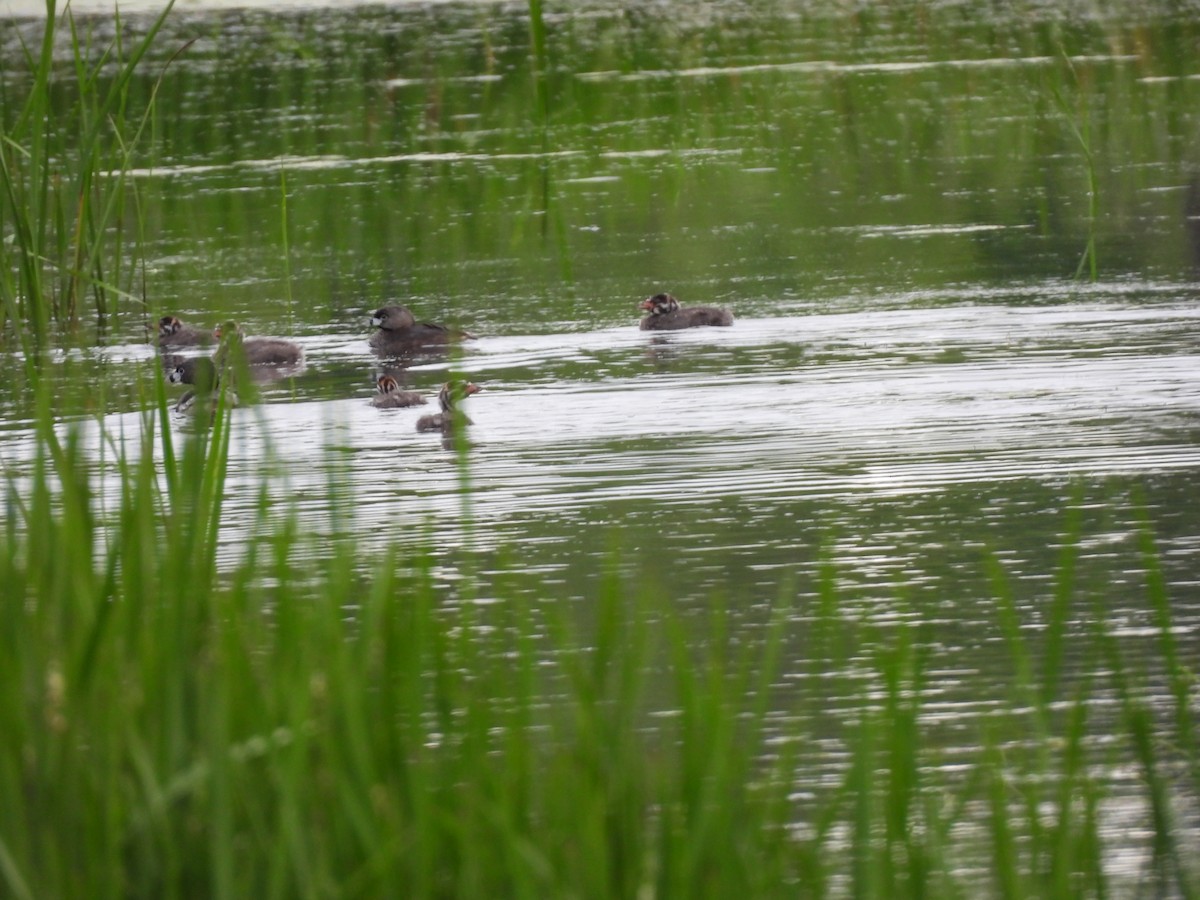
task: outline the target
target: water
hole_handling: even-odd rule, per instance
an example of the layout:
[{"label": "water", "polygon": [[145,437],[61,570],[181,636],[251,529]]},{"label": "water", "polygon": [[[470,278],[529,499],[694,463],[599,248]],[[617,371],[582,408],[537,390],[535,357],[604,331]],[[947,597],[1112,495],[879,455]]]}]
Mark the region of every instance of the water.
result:
[{"label": "water", "polygon": [[[1154,671],[1155,642],[1138,545],[1142,509],[1153,524],[1182,650],[1200,653],[1200,514],[1193,499],[1200,466],[1200,318],[1195,227],[1186,218],[1200,108],[1197,22],[1145,11],[1141,20],[1068,19],[1051,7],[1019,22],[946,3],[921,23],[885,13],[828,14],[808,7],[667,4],[629,11],[597,3],[552,14],[547,117],[536,109],[523,8],[486,4],[409,4],[283,12],[184,10],[169,27],[151,73],[186,39],[200,38],[165,74],[153,142],[135,176],[146,219],[144,268],[127,275],[134,302],[104,335],[87,331],[59,365],[64,422],[77,417],[79,394],[104,393],[101,416],[84,417],[98,460],[104,434],[135,439],[159,364],[139,322],[167,311],[208,326],[233,315],[253,333],[287,334],[305,346],[308,366],[298,376],[263,386],[261,403],[236,411],[221,559],[234,562],[261,528],[258,488],[264,473],[311,533],[315,552],[335,538],[353,540],[366,559],[386,545],[437,547],[449,604],[462,573],[521,563],[511,585],[546,607],[588,602],[616,540],[624,566],[666,586],[684,615],[727,601],[737,634],[755,633],[784,593],[802,622],[812,612],[818,563],[831,560],[848,620],[921,622],[937,656],[926,686],[948,764],[1012,679],[985,560],[999,559],[1031,636],[1043,629],[1069,508],[1082,506],[1076,632],[1100,609],[1125,650]],[[368,404],[379,363],[367,345],[369,312],[390,299],[479,334],[451,364],[484,388],[470,400],[470,495],[464,501],[456,455],[413,424],[422,410],[377,411]],[[637,330],[638,300],[665,288],[688,302],[730,305],[734,327],[655,335]],[[28,397],[0,395],[0,460],[17,477],[31,458]],[[794,699],[814,691],[800,649],[781,679],[780,728]],[[402,372],[407,384],[433,397],[451,362],[428,358]],[[823,784],[844,762],[833,742],[800,779]],[[1099,280],[1072,279],[1094,237]],[[1091,221],[1086,144],[1095,168],[1099,217]]]}]

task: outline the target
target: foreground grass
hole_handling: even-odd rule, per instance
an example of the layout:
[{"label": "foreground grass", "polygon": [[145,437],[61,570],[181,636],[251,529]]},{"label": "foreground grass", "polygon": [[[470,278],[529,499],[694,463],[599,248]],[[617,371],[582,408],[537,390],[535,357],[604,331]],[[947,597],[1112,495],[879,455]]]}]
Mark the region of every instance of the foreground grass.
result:
[{"label": "foreground grass", "polygon": [[[1195,797],[1198,770],[1190,682],[1173,643],[1169,604],[1147,544],[1148,601],[1156,607],[1174,711],[1156,720],[1138,674],[1100,623],[1086,637],[1096,672],[1068,685],[1061,663],[1072,605],[1073,552],[1065,550],[1045,643],[1031,647],[1000,573],[996,575],[997,613],[1016,675],[1004,725],[986,725],[964,775],[943,773],[923,710],[923,681],[931,652],[915,626],[855,626],[840,616],[829,571],[800,627],[785,603],[750,645],[731,643],[719,608],[700,627],[671,615],[670,598],[611,575],[586,606],[546,623],[501,582],[487,587],[502,602],[479,606],[434,585],[429,557],[385,553],[366,563],[346,544],[315,558],[293,519],[263,518],[241,561],[219,570],[216,558],[228,422],[220,417],[176,449],[168,435],[156,453],[151,417],[138,460],[116,459],[120,502],[101,523],[95,474],[76,437],[43,427],[31,474],[6,483],[0,616],[0,894],[16,897],[369,896],[458,897],[935,896],[1109,896],[1102,808],[1113,766],[1132,763],[1140,772],[1151,842],[1144,876],[1167,893],[1194,897],[1195,866],[1171,799],[1178,787]],[[802,716],[766,724],[781,667],[841,670],[850,659],[871,669],[844,721],[845,775],[830,791],[810,790],[804,756],[817,742]],[[1118,697],[1117,747],[1088,740],[1094,700]]]}]

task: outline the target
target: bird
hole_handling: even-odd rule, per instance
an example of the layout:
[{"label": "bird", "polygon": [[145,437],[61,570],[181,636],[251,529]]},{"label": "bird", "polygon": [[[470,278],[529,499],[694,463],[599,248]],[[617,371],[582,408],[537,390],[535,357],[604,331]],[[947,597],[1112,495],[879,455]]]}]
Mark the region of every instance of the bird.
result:
[{"label": "bird", "polygon": [[192,385],[202,390],[210,390],[216,385],[218,378],[215,364],[209,357],[196,357],[182,358],[176,357],[177,363],[168,374],[168,381],[172,383],[180,383]]},{"label": "bird", "polygon": [[397,305],[389,305],[375,310],[369,322],[378,329],[368,341],[375,352],[385,355],[410,354],[423,348],[438,347],[464,340],[475,339],[473,334],[438,324],[417,322],[413,314],[408,308]]},{"label": "bird", "polygon": [[174,347],[206,345],[214,342],[213,332],[183,323],[177,316],[164,316],[158,320],[158,342],[160,346],[170,346]]},{"label": "bird", "polygon": [[457,402],[478,392],[482,389],[470,382],[449,381],[442,385],[438,397],[441,412],[422,416],[417,422],[416,427],[418,432],[440,431],[444,433],[453,430],[455,418],[463,425],[472,424],[470,419],[456,406]]},{"label": "bird", "polygon": [[298,367],[304,362],[304,352],[301,346],[286,339],[270,337],[246,337],[240,325],[232,321],[227,321],[215,329],[213,335],[222,342],[213,358],[217,365],[223,367],[229,360],[231,354],[240,354],[246,365],[255,366]]},{"label": "bird", "polygon": [[[178,412],[185,412],[199,400],[207,398],[215,405],[218,396],[219,376],[213,360],[207,357],[194,357],[181,360],[168,375],[168,382],[187,384],[193,386],[176,403],[174,409]],[[230,390],[226,391],[226,403],[231,406],[238,406],[238,399],[235,391]]]},{"label": "bird", "polygon": [[648,311],[648,315],[640,320],[640,330],[676,330],[699,326],[729,326],[733,324],[733,315],[728,309],[706,306],[682,307],[676,297],[668,293],[658,293],[642,301],[639,305],[640,309]]},{"label": "bird", "polygon": [[426,400],[419,392],[401,390],[395,377],[388,374],[382,374],[377,379],[376,383],[378,392],[371,400],[372,406],[383,409],[400,408],[427,404]]}]

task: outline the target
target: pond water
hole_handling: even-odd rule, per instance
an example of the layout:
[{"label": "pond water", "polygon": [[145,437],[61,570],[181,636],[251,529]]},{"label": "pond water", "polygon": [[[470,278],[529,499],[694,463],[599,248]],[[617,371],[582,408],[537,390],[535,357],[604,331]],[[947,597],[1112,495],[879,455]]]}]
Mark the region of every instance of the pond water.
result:
[{"label": "pond water", "polygon": [[[90,433],[136,437],[161,367],[140,323],[167,312],[207,327],[234,316],[253,334],[287,335],[305,346],[307,365],[299,375],[262,386],[260,403],[236,411],[222,553],[235,560],[259,523],[258,487],[264,471],[318,537],[351,536],[365,552],[396,542],[444,549],[448,585],[465,552],[479,569],[518,559],[514,583],[544,605],[588,600],[616,541],[627,564],[665,585],[684,611],[727,597],[736,628],[757,628],[786,585],[803,614],[822,558],[832,561],[848,619],[921,619],[938,653],[929,684],[953,731],[987,712],[1011,677],[984,558],[998,556],[1032,633],[1043,624],[1069,507],[1083,506],[1079,567],[1080,621],[1099,608],[1133,655],[1155,648],[1138,544],[1142,509],[1153,524],[1182,648],[1200,654],[1200,509],[1194,501],[1200,466],[1200,239],[1196,144],[1200,134],[1200,19],[1149,6],[1109,20],[1048,4],[1016,17],[973,3],[846,11],[832,4],[679,3],[627,6],[598,2],[551,9],[544,73],[535,75],[525,5],[448,3],[287,9],[176,10],[144,71],[143,96],[163,74],[152,132],[136,174],[143,244],[126,277],[133,296],[103,333],[85,327],[58,365],[65,422],[91,404]],[[399,374],[432,398],[451,365],[484,388],[464,404],[471,418],[468,523],[456,454],[414,427],[421,410],[378,411],[368,404],[380,362],[368,347],[370,312],[387,301],[476,333],[457,359],[418,359]],[[659,290],[734,309],[735,326],[656,335],[638,330],[638,300]],[[0,395],[0,459],[14,473],[30,463],[29,398],[16,389]],[[16,16],[4,24],[3,59],[40,26]],[[783,689],[810,690],[797,661]],[[17,373],[19,358],[5,353],[0,370]],[[100,40],[112,20],[90,22]]]}]

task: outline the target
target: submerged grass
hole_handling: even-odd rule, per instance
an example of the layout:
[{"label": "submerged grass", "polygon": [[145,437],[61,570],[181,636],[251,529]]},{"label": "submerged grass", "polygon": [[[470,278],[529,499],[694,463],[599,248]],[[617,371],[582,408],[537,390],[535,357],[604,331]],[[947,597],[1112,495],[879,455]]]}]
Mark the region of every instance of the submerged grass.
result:
[{"label": "submerged grass", "polygon": [[[58,447],[46,442],[26,475],[7,479],[0,620],[0,882],[11,896],[797,896],[1111,895],[1102,822],[1108,772],[1128,758],[1141,768],[1152,841],[1147,876],[1168,892],[1191,897],[1196,876],[1172,794],[1196,792],[1193,697],[1172,643],[1170,609],[1148,545],[1149,586],[1178,703],[1163,722],[1153,717],[1140,681],[1097,615],[1091,638],[1055,628],[1035,647],[996,565],[998,616],[1017,678],[1004,715],[989,716],[963,775],[940,767],[923,682],[934,647],[920,626],[859,624],[840,616],[831,580],[803,610],[792,608],[787,590],[757,638],[733,640],[722,601],[701,622],[682,620],[654,582],[618,574],[618,559],[584,608],[532,607],[523,592],[506,592],[503,570],[486,587],[489,605],[454,597],[435,579],[433,555],[390,550],[364,562],[348,542],[314,555],[296,517],[268,515],[272,498],[262,489],[262,516],[239,561],[220,567],[216,559],[230,417],[224,413],[177,447],[148,415],[135,454],[114,457],[115,482],[102,489],[78,428],[67,428]],[[850,761],[840,783],[825,791],[804,783],[818,695],[781,720],[776,693],[784,672],[841,659],[860,669],[839,737]],[[1119,749],[1091,739],[1091,710],[1107,690],[1120,698]],[[1067,641],[1088,643],[1084,676],[1069,687],[1061,666],[1034,662],[1061,658]],[[1063,565],[1058,596],[1071,597],[1071,564]]]}]

